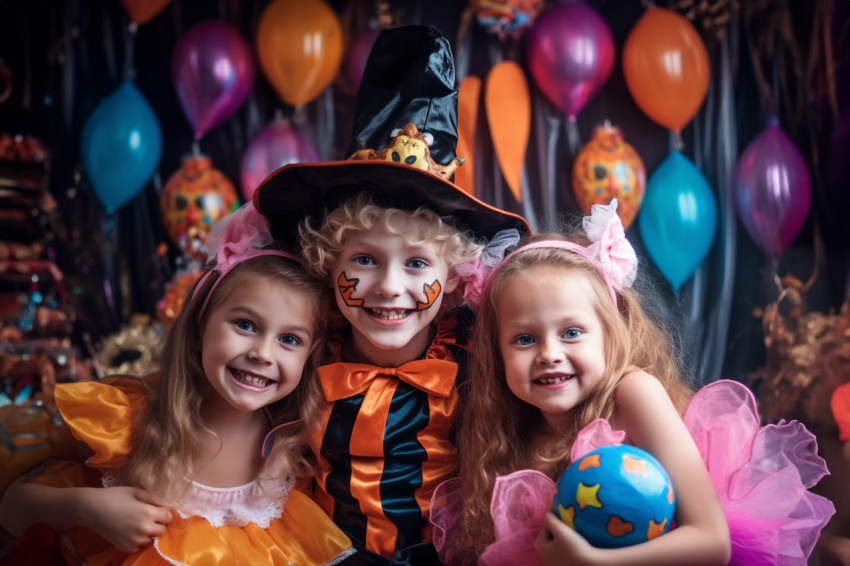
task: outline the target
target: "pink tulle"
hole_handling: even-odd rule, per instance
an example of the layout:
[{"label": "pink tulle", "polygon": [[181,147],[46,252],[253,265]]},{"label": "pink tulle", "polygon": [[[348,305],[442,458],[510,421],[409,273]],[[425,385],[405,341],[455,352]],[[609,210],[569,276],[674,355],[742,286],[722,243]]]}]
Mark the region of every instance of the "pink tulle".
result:
[{"label": "pink tulle", "polygon": [[[818,454],[815,438],[801,423],[794,421],[760,427],[755,398],[747,387],[737,382],[722,380],[703,387],[694,397],[685,412],[684,420],[704,460],[726,515],[732,542],[731,566],[785,566],[805,564],[823,528],[836,510],[830,501],[807,490],[829,472]],[[537,471],[523,470],[497,479],[491,506],[497,540],[485,550],[478,564],[489,566],[508,564],[541,564],[533,546],[555,492],[555,482]],[[435,526],[435,544],[442,560],[452,565],[451,533],[459,518],[461,509],[460,479],[438,486],[432,501],[432,522]],[[612,430],[607,421],[598,418],[580,432],[571,453],[573,461],[595,448],[625,441],[624,432]]]}]

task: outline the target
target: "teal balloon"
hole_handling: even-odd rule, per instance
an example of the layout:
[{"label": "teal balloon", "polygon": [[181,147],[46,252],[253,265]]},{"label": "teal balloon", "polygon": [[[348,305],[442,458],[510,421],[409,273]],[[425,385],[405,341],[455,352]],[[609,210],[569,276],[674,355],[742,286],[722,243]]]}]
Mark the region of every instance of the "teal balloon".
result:
[{"label": "teal balloon", "polygon": [[638,223],[641,236],[648,253],[663,275],[677,291],[703,261],[711,248],[717,228],[717,208],[712,189],[704,177],[691,161],[678,151],[674,151],[661,164],[649,178],[638,218]]},{"label": "teal balloon", "polygon": [[162,151],[162,130],[157,116],[144,96],[131,81],[127,80],[98,105],[85,124],[81,140],[81,157],[85,174],[94,192],[108,214],[111,214],[136,196],[151,178],[158,166]]}]

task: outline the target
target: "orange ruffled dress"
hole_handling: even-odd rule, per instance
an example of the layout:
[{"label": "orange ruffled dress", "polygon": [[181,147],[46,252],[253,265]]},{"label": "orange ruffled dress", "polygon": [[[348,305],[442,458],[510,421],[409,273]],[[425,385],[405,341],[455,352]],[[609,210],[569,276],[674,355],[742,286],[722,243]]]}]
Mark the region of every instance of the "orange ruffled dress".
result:
[{"label": "orange ruffled dress", "polygon": [[[236,564],[296,566],[339,563],[354,552],[350,541],[308,496],[286,484],[270,497],[262,492],[256,482],[232,488],[214,488],[193,482],[183,502],[184,509],[175,512],[165,534],[155,538],[153,544],[134,554],[122,553],[89,529],[78,528],[62,533],[60,544],[64,556],[70,564],[103,565],[170,565],[214,566]],[[96,453],[85,465],[67,462],[50,462],[45,474],[32,480],[43,485],[74,486],[113,485],[110,469],[120,465],[129,453],[133,416],[143,409],[147,399],[144,385],[136,379],[111,379],[104,382],[84,382],[56,386],[57,405],[76,438],[87,443]]]}]

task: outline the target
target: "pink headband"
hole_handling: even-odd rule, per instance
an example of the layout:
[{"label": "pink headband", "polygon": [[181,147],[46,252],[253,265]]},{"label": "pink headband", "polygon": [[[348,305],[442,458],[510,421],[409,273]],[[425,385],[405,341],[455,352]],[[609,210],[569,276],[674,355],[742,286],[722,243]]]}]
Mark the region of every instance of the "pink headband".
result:
[{"label": "pink headband", "polygon": [[209,300],[217,286],[232,269],[247,260],[262,256],[278,256],[292,260],[300,264],[301,260],[294,254],[280,250],[267,248],[274,240],[271,234],[269,224],[266,218],[258,212],[252,203],[248,202],[239,209],[217,221],[205,243],[208,248],[216,251],[215,262],[200,279],[193,292],[192,299],[197,295],[198,291],[213,272],[217,271],[221,274],[209,290],[199,312],[199,319],[203,315]]},{"label": "pink headband", "polygon": [[[620,218],[616,213],[617,203],[616,198],[608,205],[592,205],[591,215],[583,217],[583,227],[592,243],[586,247],[570,242],[559,240],[544,240],[525,245],[512,251],[490,269],[481,274],[482,267],[487,265],[488,252],[482,253],[482,259],[472,263],[458,266],[456,271],[466,280],[465,299],[479,305],[484,290],[495,272],[514,255],[532,249],[563,249],[588,258],[600,274],[605,283],[613,303],[617,305],[616,292],[631,286],[636,277],[638,260],[634,250],[626,238]],[[497,247],[504,249],[505,241],[497,243]],[[496,243],[500,238],[498,234],[493,242]]]}]

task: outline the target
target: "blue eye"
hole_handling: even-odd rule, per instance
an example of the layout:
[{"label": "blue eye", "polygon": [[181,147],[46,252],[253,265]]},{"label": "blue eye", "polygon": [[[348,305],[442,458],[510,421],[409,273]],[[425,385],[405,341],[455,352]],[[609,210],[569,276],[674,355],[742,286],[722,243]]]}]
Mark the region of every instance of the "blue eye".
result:
[{"label": "blue eye", "polygon": [[534,343],[534,338],[529,335],[520,335],[515,339],[515,343],[519,345],[524,346],[530,345]]},{"label": "blue eye", "polygon": [[370,265],[374,263],[373,259],[371,257],[367,256],[357,256],[354,260],[357,264],[362,265]]},{"label": "blue eye", "polygon": [[251,332],[256,330],[254,323],[249,320],[245,319],[237,319],[232,323],[239,329],[247,332]]},{"label": "blue eye", "polygon": [[413,259],[408,262],[408,266],[411,268],[416,269],[422,269],[426,267],[427,266],[426,262],[420,259]]},{"label": "blue eye", "polygon": [[572,340],[579,338],[583,333],[582,331],[576,328],[571,328],[566,330],[564,334],[565,338]]},{"label": "blue eye", "polygon": [[292,335],[281,335],[278,340],[285,345],[290,346],[294,346],[300,344],[301,342],[296,336]]}]

